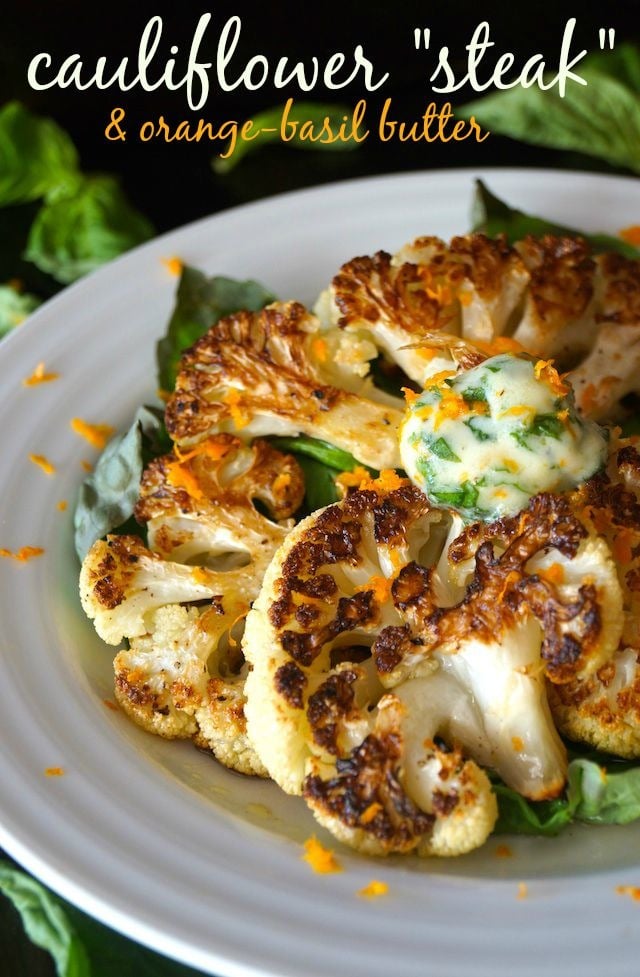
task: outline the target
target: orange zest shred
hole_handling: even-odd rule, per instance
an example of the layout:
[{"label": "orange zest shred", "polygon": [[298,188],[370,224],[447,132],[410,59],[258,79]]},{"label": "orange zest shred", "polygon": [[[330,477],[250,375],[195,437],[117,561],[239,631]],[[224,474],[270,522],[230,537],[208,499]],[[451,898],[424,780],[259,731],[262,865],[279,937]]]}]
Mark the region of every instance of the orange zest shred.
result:
[{"label": "orange zest shred", "polygon": [[403,485],[404,481],[397,473],[394,469],[385,469],[380,472],[379,478],[368,478],[360,484],[360,490],[370,490],[378,492],[388,492],[395,491]]},{"label": "orange zest shred", "polygon": [[85,472],[89,473],[93,471],[93,465],[87,459],[82,459],[80,463],[81,466]]},{"label": "orange zest shred", "polygon": [[502,411],[497,415],[497,419],[499,420],[505,417],[517,417],[525,415],[535,415],[535,409],[529,405],[515,405],[503,411]]},{"label": "orange zest shred", "polygon": [[189,461],[196,456],[204,455],[214,461],[222,459],[229,451],[232,446],[238,442],[219,441],[212,437],[207,438],[200,442],[192,449],[186,453],[182,453],[178,445],[174,445],[174,451],[179,463],[183,464]]},{"label": "orange zest shred", "polygon": [[355,592],[371,591],[377,603],[383,604],[388,602],[393,582],[393,579],[378,575],[374,575],[365,583],[355,588]]},{"label": "orange zest shred", "polygon": [[312,341],[311,348],[313,354],[318,361],[322,363],[326,362],[327,358],[327,344],[325,340],[321,338],[316,338]]},{"label": "orange zest shred", "polygon": [[375,818],[379,812],[383,810],[383,805],[379,802],[371,802],[359,817],[359,823],[365,825],[371,823]]},{"label": "orange zest shred", "polygon": [[546,360],[539,359],[535,364],[534,369],[534,373],[537,380],[542,380],[555,393],[559,395],[566,395],[570,390],[569,384],[565,382],[564,375],[560,375],[553,365],[553,360],[544,361]]},{"label": "orange zest shred", "polygon": [[161,261],[170,274],[176,276],[180,275],[184,266],[183,262],[178,258],[174,256],[169,258],[162,258]]},{"label": "orange zest shred", "polygon": [[115,428],[107,424],[91,424],[78,417],[71,419],[70,425],[74,433],[88,441],[92,446],[100,450],[104,448],[108,440],[115,433]]},{"label": "orange zest shred", "polygon": [[53,766],[51,767],[47,767],[44,772],[47,777],[59,777],[64,775],[64,771],[62,767],[58,766]]},{"label": "orange zest shred", "polygon": [[457,297],[462,307],[466,307],[470,306],[473,300],[473,293],[469,290],[461,290],[457,292]]},{"label": "orange zest shred", "polygon": [[407,404],[410,408],[415,402],[419,398],[420,394],[407,387],[402,387],[401,389]]},{"label": "orange zest shred", "polygon": [[236,428],[239,430],[247,426],[250,421],[250,417],[241,410],[240,404],[242,399],[241,392],[236,388],[231,387],[223,397],[223,402],[229,406],[231,416]]},{"label": "orange zest shred", "polygon": [[615,889],[616,893],[620,895],[625,895],[631,897],[635,901],[640,901],[640,886],[624,885],[618,885]]},{"label": "orange zest shred", "polygon": [[199,566],[195,566],[192,570],[192,577],[195,582],[204,586],[207,586],[210,582],[209,574],[205,567]]},{"label": "orange zest shred", "polygon": [[517,341],[509,337],[503,336],[499,336],[491,341],[477,340],[473,340],[473,345],[490,356],[498,355],[505,352],[518,353],[524,352],[524,347]]},{"label": "orange zest shred", "polygon": [[26,562],[31,559],[41,556],[45,551],[43,547],[24,546],[15,552],[5,548],[0,548],[0,557],[14,559],[19,562]]},{"label": "orange zest shred", "polygon": [[55,372],[45,373],[45,362],[39,362],[30,376],[22,380],[22,385],[28,387],[37,385],[44,383],[53,381],[59,378],[59,373]]},{"label": "orange zest shred", "polygon": [[520,900],[525,900],[528,896],[528,885],[524,882],[518,882],[517,899]]},{"label": "orange zest shred", "polygon": [[63,499],[58,501],[56,505],[57,510],[62,512],[66,511],[68,507],[68,503],[67,500]]},{"label": "orange zest shred", "polygon": [[379,880],[373,880],[357,892],[359,897],[367,899],[374,899],[387,894],[389,890],[388,884]]},{"label": "orange zest shred", "polygon": [[635,246],[640,246],[640,225],[632,225],[617,232],[619,237],[626,242]]},{"label": "orange zest shred", "polygon": [[54,474],[56,470],[55,465],[50,462],[44,455],[29,454],[29,460],[43,470],[46,474],[50,475]]},{"label": "orange zest shred", "polygon": [[362,466],[358,466],[351,471],[346,471],[341,473],[335,477],[336,484],[346,495],[349,488],[357,488],[361,487],[363,483],[370,480],[370,473]]},{"label": "orange zest shred", "polygon": [[314,835],[304,842],[304,853],[302,857],[311,867],[313,871],[319,874],[328,874],[342,871],[342,867],[331,850],[327,849],[319,842]]},{"label": "orange zest shred", "polygon": [[182,489],[193,499],[198,500],[205,498],[205,495],[196,477],[185,463],[178,461],[167,464],[167,480],[168,484],[175,488]]},{"label": "orange zest shred", "polygon": [[501,844],[496,847],[495,852],[496,857],[501,858],[508,858],[513,857],[513,851],[507,844]]},{"label": "orange zest shred", "polygon": [[119,711],[118,705],[112,700],[106,698],[102,700],[105,707],[111,711]]},{"label": "orange zest shred", "polygon": [[565,579],[565,572],[563,566],[559,563],[556,562],[538,571],[539,576],[551,583],[555,585],[564,583]]},{"label": "orange zest shred", "polygon": [[275,496],[285,495],[292,481],[292,477],[290,473],[285,472],[281,472],[276,478],[273,483],[272,489]]},{"label": "orange zest shred", "polygon": [[524,747],[524,743],[520,736],[512,736],[511,741],[514,751],[518,752],[522,751]]}]

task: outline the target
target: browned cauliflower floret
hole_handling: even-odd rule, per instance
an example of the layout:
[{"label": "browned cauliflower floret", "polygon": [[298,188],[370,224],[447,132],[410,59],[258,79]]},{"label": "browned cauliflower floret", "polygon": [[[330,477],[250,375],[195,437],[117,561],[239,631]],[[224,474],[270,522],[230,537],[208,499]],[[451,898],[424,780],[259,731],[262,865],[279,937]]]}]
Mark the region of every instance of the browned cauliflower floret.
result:
[{"label": "browned cauliflower floret", "polygon": [[375,468],[400,466],[397,437],[401,415],[401,402],[375,391],[370,379],[365,380],[338,372],[327,351],[327,340],[320,332],[320,322],[298,303],[276,303],[256,313],[239,312],[219,322],[183,356],[175,390],[167,406],[166,421],[170,435],[183,450],[212,434],[232,431],[247,439],[269,435],[295,436],[301,433],[330,443],[348,451],[360,462]]},{"label": "browned cauliflower floret", "polygon": [[481,235],[453,238],[449,247],[437,238],[421,238],[404,248],[393,258],[384,251],[370,257],[356,258],[344,265],[335,277],[329,290],[321,295],[316,310],[326,324],[336,325],[345,332],[369,338],[386,357],[399,365],[410,379],[422,386],[428,377],[444,368],[436,349],[417,346],[427,332],[444,331],[470,339],[489,341],[502,332],[519,301],[528,276],[516,253],[501,240],[492,240]]},{"label": "browned cauliflower floret", "polygon": [[287,516],[299,506],[304,490],[302,474],[295,460],[259,441],[249,448],[228,434],[203,441],[184,456],[174,453],[154,460],[144,474],[135,516],[148,525],[149,550],[135,537],[112,537],[94,544],[83,564],[80,587],[83,604],[102,638],[113,645],[126,636],[129,646],[118,653],[114,661],[116,696],[123,709],[143,728],[169,738],[192,738],[199,746],[210,748],[220,761],[244,773],[266,773],[247,738],[244,714],[244,683],[247,671],[240,645],[244,618],[260,587],[266,566],[290,527],[262,516],[251,502],[258,497],[274,516]]},{"label": "browned cauliflower floret", "polygon": [[543,359],[554,358],[559,369],[569,371],[580,411],[596,419],[614,418],[625,412],[620,402],[629,392],[640,392],[640,262],[614,254],[592,256],[584,239],[548,235],[538,239],[528,236],[511,248],[503,238],[492,240],[478,233],[452,239],[449,245],[436,238],[421,238],[406,246],[393,257],[384,252],[347,261],[315,307],[326,328],[335,327],[370,340],[384,356],[398,363],[410,378],[423,386],[429,377],[451,367],[451,359],[432,336],[445,332],[465,340],[471,350],[488,355],[520,348]]},{"label": "browned cauliflower floret", "polygon": [[[271,776],[289,793],[302,793],[320,820],[342,839],[367,852],[407,851],[452,854],[480,845],[491,829],[496,808],[480,769],[459,755],[455,743],[479,763],[494,767],[511,787],[532,798],[554,797],[565,783],[566,757],[550,717],[543,672],[562,682],[598,667],[616,648],[621,626],[617,582],[606,545],[589,534],[560,496],[537,496],[522,516],[460,531],[460,522],[430,507],[424,495],[407,481],[387,474],[334,505],[310,517],[293,530],[267,571],[262,591],[247,619],[244,650],[253,667],[246,684],[248,732]],[[469,833],[454,834],[464,822]]]},{"label": "browned cauliflower floret", "polygon": [[614,437],[607,468],[584,484],[574,496],[573,501],[583,520],[604,538],[614,554],[623,598],[623,631],[619,650],[613,658],[584,680],[577,680],[550,691],[550,699],[555,720],[561,731],[570,738],[627,758],[640,756],[640,672],[638,661],[640,654],[640,456],[634,444]]}]

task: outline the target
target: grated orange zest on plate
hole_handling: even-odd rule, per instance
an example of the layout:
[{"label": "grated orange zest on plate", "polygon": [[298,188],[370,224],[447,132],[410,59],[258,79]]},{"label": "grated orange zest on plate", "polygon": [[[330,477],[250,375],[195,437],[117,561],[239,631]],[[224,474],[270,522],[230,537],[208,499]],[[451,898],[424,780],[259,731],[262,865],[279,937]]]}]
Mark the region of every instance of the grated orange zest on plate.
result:
[{"label": "grated orange zest on plate", "polygon": [[29,460],[37,466],[41,468],[46,474],[51,475],[55,473],[56,471],[55,465],[48,460],[45,456],[36,454],[29,454]]},{"label": "grated orange zest on plate", "polygon": [[0,557],[14,559],[19,562],[26,562],[29,560],[42,555],[45,551],[43,547],[24,546],[15,552],[5,548],[0,548]]},{"label": "grated orange zest on plate", "polygon": [[45,362],[40,362],[29,377],[23,379],[22,384],[27,387],[34,386],[39,384],[53,381],[59,378],[59,374],[56,372],[45,373]]},{"label": "grated orange zest on plate", "polygon": [[635,901],[640,901],[640,886],[622,885],[618,885],[615,890],[617,894],[622,895],[627,895]]},{"label": "grated orange zest on plate", "polygon": [[48,767],[44,770],[46,777],[59,777],[64,775],[64,771],[62,767],[56,766]]},{"label": "grated orange zest on plate", "polygon": [[62,512],[66,511],[68,507],[68,503],[67,500],[63,499],[58,501],[56,505],[57,510]]},{"label": "grated orange zest on plate", "polygon": [[325,848],[314,835],[304,842],[304,854],[302,857],[311,867],[313,871],[319,874],[328,874],[342,871],[342,867],[331,850]]},{"label": "grated orange zest on plate", "polygon": [[184,266],[183,262],[177,257],[173,256],[168,258],[162,258],[161,261],[170,274],[176,276],[180,275]]},{"label": "grated orange zest on plate", "polygon": [[379,880],[373,880],[357,892],[359,897],[367,899],[374,899],[387,894],[389,890],[388,884]]},{"label": "grated orange zest on plate", "polygon": [[74,433],[88,441],[92,446],[100,450],[104,448],[108,440],[115,432],[115,428],[107,424],[94,424],[87,422],[80,418],[76,417],[70,421],[70,425]]}]

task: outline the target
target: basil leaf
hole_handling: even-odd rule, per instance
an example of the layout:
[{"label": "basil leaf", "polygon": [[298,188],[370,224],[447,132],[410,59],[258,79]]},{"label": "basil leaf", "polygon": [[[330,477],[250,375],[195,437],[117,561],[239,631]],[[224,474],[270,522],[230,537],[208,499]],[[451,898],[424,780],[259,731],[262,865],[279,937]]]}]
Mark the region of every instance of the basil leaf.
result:
[{"label": "basil leaf", "polygon": [[64,188],[53,193],[38,212],[29,233],[24,257],[62,283],[68,284],[151,237],[154,233],[152,225],[130,205],[116,179],[106,176],[82,178],[72,189]]},{"label": "basil leaf", "polygon": [[478,500],[479,493],[477,487],[469,481],[465,481],[458,489],[435,491],[429,486],[427,493],[429,497],[442,504],[453,508],[467,510],[474,510]]},{"label": "basil leaf", "polygon": [[588,67],[616,79],[636,93],[640,93],[640,51],[635,44],[627,42],[616,46],[613,51],[593,52],[588,59]]},{"label": "basil leaf", "polygon": [[574,806],[565,796],[549,801],[531,802],[501,782],[492,785],[498,801],[499,816],[493,831],[498,834],[519,834],[549,836],[555,836],[568,824],[573,820]]},{"label": "basil leaf", "polygon": [[161,389],[168,391],[174,390],[179,361],[183,352],[220,319],[242,309],[257,311],[275,300],[275,296],[259,283],[251,280],[242,281],[220,276],[207,277],[203,272],[185,265],[182,270],[176,297],[176,302],[164,337],[158,342],[156,352],[159,385]]},{"label": "basil leaf", "polygon": [[113,931],[64,901],[22,870],[3,862],[0,866],[0,889],[19,912],[27,935],[33,943],[51,954],[59,977],[203,977],[200,973],[180,963],[167,959]]},{"label": "basil leaf", "polygon": [[[353,455],[327,442],[304,435],[300,435],[296,437],[270,437],[271,444],[280,450],[316,459],[325,465],[339,472],[346,471],[351,471],[360,464]],[[372,474],[377,475],[376,470],[363,466]]]},{"label": "basil leaf", "polygon": [[607,824],[625,824],[640,818],[640,765],[617,773],[611,766],[606,768],[595,762],[584,759],[576,759],[569,764],[569,795],[575,799],[575,819],[592,823]]},{"label": "basil leaf", "polygon": [[485,391],[481,385],[476,387],[467,387],[461,391],[461,396],[466,403],[481,402],[487,402],[487,396]]},{"label": "basil leaf", "polygon": [[54,961],[58,977],[91,977],[92,970],[84,947],[58,899],[34,879],[22,871],[7,864],[0,864],[0,889],[19,912],[27,935],[34,944],[50,953]]},{"label": "basil leaf", "polygon": [[0,338],[16,326],[21,324],[41,303],[37,297],[29,293],[21,292],[9,285],[0,285]]},{"label": "basil leaf", "polygon": [[75,181],[78,168],[78,157],[71,139],[53,120],[36,116],[20,103],[13,101],[0,108],[0,206],[37,200],[62,184]]},{"label": "basil leaf", "polygon": [[162,414],[157,409],[144,406],[138,409],[133,423],[127,432],[116,436],[107,444],[98,461],[94,470],[85,480],[81,486],[74,514],[74,537],[76,551],[81,562],[95,541],[121,526],[131,517],[137,500],[143,469],[150,456],[161,453],[169,448],[161,440],[163,431]]},{"label": "basil leaf", "polygon": [[431,452],[440,458],[444,460],[455,462],[460,462],[461,460],[458,455],[456,455],[445,438],[441,437],[428,443],[428,446]]},{"label": "basil leaf", "polygon": [[513,244],[528,235],[539,236],[547,234],[562,236],[580,236],[588,242],[596,253],[613,251],[630,258],[640,258],[640,250],[619,238],[605,234],[590,234],[534,216],[513,208],[492,193],[481,180],[477,180],[472,212],[473,230],[482,232],[491,237],[495,237],[499,234],[505,234],[509,243]]},{"label": "basil leaf", "polygon": [[301,454],[296,454],[296,459],[303,472],[305,480],[304,514],[309,514],[338,500],[338,494],[335,481],[336,470],[315,459]]},{"label": "basil leaf", "polygon": [[[316,136],[320,137],[324,125],[330,126],[332,132],[337,132],[345,116],[349,119],[353,114],[353,110],[345,105],[326,104],[307,101],[294,101],[291,105],[287,118],[289,122],[296,124],[296,130],[291,139],[285,141],[281,139],[282,118],[285,106],[276,106],[265,110],[252,117],[253,125],[250,138],[245,140],[238,138],[233,153],[225,158],[219,156],[214,158],[211,165],[215,173],[222,175],[231,171],[247,155],[258,150],[264,146],[282,141],[282,145],[308,150],[341,151],[349,151],[358,148],[358,143],[352,139],[345,141],[338,140],[331,142],[318,138],[313,140],[300,138],[300,129],[305,122],[311,122]],[[223,153],[229,153],[232,144],[230,140],[223,149]]]},{"label": "basil leaf", "polygon": [[590,67],[583,67],[580,72],[587,85],[569,85],[563,98],[555,88],[545,91],[535,86],[524,88],[520,85],[508,90],[490,94],[463,107],[457,114],[467,117],[474,116],[480,124],[491,131],[530,143],[555,149],[574,150],[640,173],[640,101],[637,94],[620,81]]},{"label": "basil leaf", "polygon": [[483,420],[479,417],[472,417],[462,422],[471,430],[471,431],[477,440],[482,441],[497,440],[495,433],[485,430],[483,426]]}]

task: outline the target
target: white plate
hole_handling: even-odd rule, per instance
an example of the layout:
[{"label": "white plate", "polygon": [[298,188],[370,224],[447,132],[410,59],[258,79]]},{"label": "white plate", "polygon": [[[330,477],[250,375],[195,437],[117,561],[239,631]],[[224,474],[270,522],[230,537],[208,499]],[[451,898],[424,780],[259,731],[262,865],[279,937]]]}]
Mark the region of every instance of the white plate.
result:
[{"label": "white plate", "polygon": [[[76,594],[77,567],[71,543],[71,508],[82,474],[81,461],[96,454],[69,429],[72,416],[124,427],[138,404],[154,394],[154,341],[165,328],[175,284],[159,259],[176,255],[207,271],[260,279],[282,297],[311,301],[344,259],[383,248],[390,250],[420,233],[448,236],[468,229],[473,176],[471,171],[449,171],[358,181],[282,196],[198,222],[148,244],[61,293],[0,347],[2,439],[1,547],[44,546],[46,554],[25,564],[0,559],[0,843],[28,868],[71,901],[135,939],[211,973],[237,975],[387,977],[391,974],[445,977],[539,977],[541,972],[598,977],[613,965],[618,977],[638,973],[640,905],[615,891],[617,885],[640,885],[640,827],[573,829],[557,840],[511,839],[513,858],[497,858],[498,838],[470,857],[442,861],[394,858],[378,863],[340,849],[343,873],[319,877],[301,859],[302,841],[317,829],[302,800],[285,797],[274,785],[231,774],[187,744],[169,743],[143,733],[102,702],[111,697],[111,655],[84,621]],[[589,230],[615,230],[640,221],[639,181],[570,173],[498,170],[483,174],[494,191],[524,209]],[[20,383],[40,361],[61,374],[57,381],[28,389]],[[374,877],[389,883],[388,896],[367,902],[356,893]],[[50,477],[29,462],[28,453],[43,454],[58,466]],[[63,767],[64,776],[46,777],[46,767]],[[528,883],[527,899],[517,899],[520,880]],[[60,498],[71,503],[65,514],[55,507]]]}]

